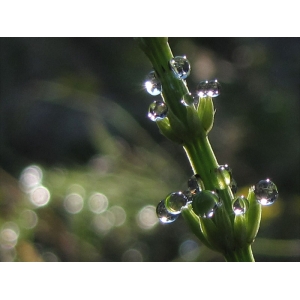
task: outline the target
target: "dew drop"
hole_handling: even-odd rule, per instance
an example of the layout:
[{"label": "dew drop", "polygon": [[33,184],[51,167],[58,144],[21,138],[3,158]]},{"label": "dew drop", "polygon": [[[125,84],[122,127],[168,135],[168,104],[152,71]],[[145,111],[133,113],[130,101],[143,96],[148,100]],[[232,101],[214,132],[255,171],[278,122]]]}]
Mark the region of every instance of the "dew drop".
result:
[{"label": "dew drop", "polygon": [[180,214],[182,207],[184,207],[187,205],[188,199],[186,195],[183,192],[179,191],[180,192],[174,192],[170,194],[165,198],[165,202],[164,203],[166,208],[170,213],[175,214]]},{"label": "dew drop", "polygon": [[207,90],[208,89],[207,95],[210,97],[216,97],[220,95],[220,84],[217,79],[213,80],[212,80],[208,82]]},{"label": "dew drop", "polygon": [[216,193],[212,191],[206,190],[200,192],[193,196],[192,207],[195,213],[200,217],[205,218],[212,218],[216,210],[219,205],[219,199]]},{"label": "dew drop", "polygon": [[197,93],[200,98],[206,97],[208,92],[208,81],[206,80],[204,81],[200,81],[197,87]]},{"label": "dew drop", "polygon": [[227,166],[229,165],[221,165],[215,170],[216,172],[218,183],[219,184],[218,188],[220,189],[224,189],[228,186],[229,186],[232,180],[230,179],[232,178],[231,173],[231,169]]},{"label": "dew drop", "polygon": [[162,90],[162,86],[160,81],[156,76],[155,71],[151,71],[148,75],[144,84],[147,91],[147,92],[153,96],[157,96],[157,95],[161,94]]},{"label": "dew drop", "polygon": [[212,97],[216,97],[220,95],[220,84],[217,79],[209,81],[207,80],[199,82],[198,86],[197,87],[197,93],[200,98],[207,97],[207,96]]},{"label": "dew drop", "polygon": [[255,186],[254,191],[257,200],[260,204],[265,206],[273,204],[276,199],[277,199],[278,195],[278,191],[276,185],[269,179],[265,179],[267,180],[262,180],[258,182]]},{"label": "dew drop", "polygon": [[240,196],[233,200],[233,210],[235,214],[236,215],[240,215],[244,214],[247,210],[249,206],[249,203],[247,199],[243,196]]},{"label": "dew drop", "polygon": [[188,184],[188,191],[189,191],[191,195],[193,195],[200,192],[203,189],[201,188],[202,182],[200,176],[201,175],[195,174],[191,176],[191,177],[188,181],[187,186]]},{"label": "dew drop", "polygon": [[162,223],[171,223],[175,221],[178,218],[179,214],[173,214],[168,211],[165,206],[164,200],[160,201],[156,208],[156,212],[157,216]]},{"label": "dew drop", "polygon": [[183,95],[181,100],[180,102],[185,106],[191,106],[196,103],[196,100],[191,93],[186,93],[188,94]]},{"label": "dew drop", "polygon": [[177,56],[173,58],[168,62],[174,74],[177,79],[185,79],[189,76],[191,69],[190,63],[189,62],[186,57],[187,56]]},{"label": "dew drop", "polygon": [[162,119],[166,117],[168,110],[167,104],[162,101],[158,100],[157,100],[150,104],[148,112],[148,117],[153,121],[157,121]]}]

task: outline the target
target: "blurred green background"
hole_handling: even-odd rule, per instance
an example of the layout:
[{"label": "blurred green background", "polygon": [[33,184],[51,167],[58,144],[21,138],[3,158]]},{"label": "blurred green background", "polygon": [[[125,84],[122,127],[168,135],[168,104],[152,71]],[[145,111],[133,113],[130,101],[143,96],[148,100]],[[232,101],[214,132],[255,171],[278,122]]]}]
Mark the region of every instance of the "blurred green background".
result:
[{"label": "blurred green background", "polygon": [[[0,38],[0,261],[92,261],[109,262],[134,261],[155,262],[178,261],[224,261],[223,257],[205,247],[189,230],[181,217],[171,224],[159,224],[154,208],[168,193],[186,188],[192,172],[182,148],[166,140],[159,132],[155,124],[147,118],[148,105],[159,97],[150,96],[144,89],[143,82],[152,66],[133,38]],[[270,178],[278,186],[279,198],[272,206],[263,207],[261,226],[252,250],[257,261],[300,261],[299,119],[300,43],[298,38],[172,38],[168,40],[174,55],[186,55],[193,67],[187,82],[190,90],[194,91],[199,81],[217,78],[222,86],[221,95],[214,99],[216,114],[215,124],[209,137],[219,163],[230,165],[238,185],[238,194],[246,195],[249,187],[261,179]]]}]

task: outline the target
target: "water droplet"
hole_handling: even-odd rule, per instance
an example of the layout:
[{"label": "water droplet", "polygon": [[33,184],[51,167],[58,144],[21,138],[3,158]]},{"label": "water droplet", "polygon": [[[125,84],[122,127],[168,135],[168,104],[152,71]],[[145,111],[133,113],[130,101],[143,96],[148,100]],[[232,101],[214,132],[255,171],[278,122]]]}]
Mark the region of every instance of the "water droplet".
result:
[{"label": "water droplet", "polygon": [[148,112],[148,117],[153,121],[157,121],[162,119],[166,117],[168,110],[167,104],[162,101],[158,100],[156,101],[155,101],[151,104],[150,104]]},{"label": "water droplet", "polygon": [[159,95],[162,91],[162,86],[160,81],[157,77],[155,73],[155,71],[151,71],[148,75],[144,84],[147,91],[147,92],[153,96],[155,96]]},{"label": "water droplet", "polygon": [[178,218],[179,214],[173,214],[168,211],[165,206],[164,200],[161,200],[157,206],[156,211],[157,216],[162,223],[171,223],[175,221]]},{"label": "water droplet", "polygon": [[191,69],[190,63],[189,62],[186,57],[187,56],[177,56],[173,58],[169,61],[169,62],[171,69],[177,79],[185,79],[189,76]]},{"label": "water droplet", "polygon": [[191,93],[186,93],[188,94],[183,95],[181,101],[181,103],[185,106],[191,106],[196,103],[196,100]]},{"label": "water droplet", "polygon": [[212,191],[206,190],[200,192],[193,196],[193,200],[192,205],[194,212],[199,216],[205,218],[212,218],[216,210],[219,205],[219,199],[216,193]]},{"label": "water droplet", "polygon": [[227,166],[229,165],[221,165],[215,170],[216,172],[217,178],[219,186],[217,187],[220,189],[224,189],[228,186],[230,185],[232,176],[231,175],[231,169]]},{"label": "water droplet", "polygon": [[267,180],[262,180],[258,182],[255,186],[254,192],[256,196],[257,201],[262,205],[266,205],[265,206],[273,204],[276,199],[277,199],[278,195],[278,191],[276,185],[269,179],[265,179]]},{"label": "water droplet", "polygon": [[169,212],[173,214],[180,214],[182,207],[186,206],[188,199],[184,193],[180,191],[179,192],[175,192],[168,195],[165,199],[164,205]]},{"label": "water droplet", "polygon": [[188,191],[193,195],[201,191],[203,189],[201,188],[202,182],[200,176],[201,175],[195,174],[191,176],[191,177],[188,181]]},{"label": "water droplet", "polygon": [[213,80],[212,80],[208,82],[207,90],[208,89],[207,95],[210,97],[216,97],[220,95],[220,84],[217,79]]},{"label": "water droplet", "polygon": [[240,196],[233,200],[233,210],[235,214],[236,215],[240,215],[244,214],[247,210],[249,206],[249,203],[247,199],[243,196]]},{"label": "water droplet", "polygon": [[200,81],[197,87],[197,93],[200,98],[206,97],[208,92],[208,81],[206,80],[204,81]]},{"label": "water droplet", "polygon": [[216,96],[220,95],[220,84],[216,78],[215,80],[213,80],[207,81],[207,80],[199,82],[197,89],[198,96],[201,98],[209,96],[210,97],[218,97]]}]

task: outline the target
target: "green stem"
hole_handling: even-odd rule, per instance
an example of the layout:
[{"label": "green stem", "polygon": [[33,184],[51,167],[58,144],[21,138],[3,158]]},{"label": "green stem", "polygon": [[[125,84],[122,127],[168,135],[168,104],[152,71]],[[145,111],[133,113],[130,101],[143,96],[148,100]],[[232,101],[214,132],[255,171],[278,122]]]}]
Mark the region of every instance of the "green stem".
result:
[{"label": "green stem", "polygon": [[157,76],[161,82],[163,88],[162,92],[162,96],[169,109],[168,117],[169,121],[157,123],[163,133],[175,142],[182,144],[190,163],[194,173],[199,174],[206,190],[217,191],[222,200],[223,206],[216,214],[216,218],[212,221],[205,219],[200,221],[191,208],[182,210],[182,215],[187,222],[191,229],[204,244],[211,248],[221,252],[227,261],[254,261],[250,244],[239,244],[235,242],[235,233],[234,224],[235,216],[232,210],[232,201],[234,197],[229,186],[220,188],[219,179],[217,175],[216,170],[219,166],[207,136],[209,130],[213,123],[213,116],[214,114],[212,102],[202,102],[203,106],[199,106],[198,111],[193,107],[187,107],[181,104],[181,98],[189,92],[186,82],[175,78],[169,65],[169,61],[174,57],[169,46],[167,38],[138,38],[137,40],[141,48],[148,57],[152,64]]},{"label": "green stem", "polygon": [[227,262],[255,262],[252,252],[251,248],[251,244],[243,248],[237,249],[236,250],[229,253],[223,254]]}]

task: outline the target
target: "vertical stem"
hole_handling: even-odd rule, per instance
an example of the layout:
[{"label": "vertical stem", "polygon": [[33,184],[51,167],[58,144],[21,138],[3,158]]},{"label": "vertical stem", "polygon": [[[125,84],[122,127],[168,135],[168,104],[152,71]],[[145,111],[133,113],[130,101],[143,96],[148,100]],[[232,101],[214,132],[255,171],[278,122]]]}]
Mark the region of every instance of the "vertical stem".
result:
[{"label": "vertical stem", "polygon": [[[170,70],[169,61],[174,58],[166,38],[138,38],[137,40],[141,48],[149,58],[158,77],[162,84],[162,96],[170,110],[168,118],[170,122],[168,130],[172,131],[172,135],[178,136],[177,142],[181,143],[186,153],[192,168],[195,174],[199,174],[206,190],[218,190],[219,197],[222,199],[223,205],[216,217],[214,221],[206,220],[201,220],[199,224],[195,214],[189,209],[184,209],[182,214],[192,230],[201,241],[209,247],[217,251],[221,251],[227,261],[254,261],[250,244],[245,244],[241,245],[235,242],[234,227],[234,214],[232,210],[232,201],[234,197],[231,190],[228,186],[219,189],[219,179],[216,170],[219,166],[207,136],[208,129],[206,126],[210,127],[205,120],[213,120],[207,112],[205,108],[200,107],[200,116],[195,109],[181,104],[181,98],[189,92],[185,81],[174,78],[172,71]],[[203,231],[199,226],[202,221]]]}]

